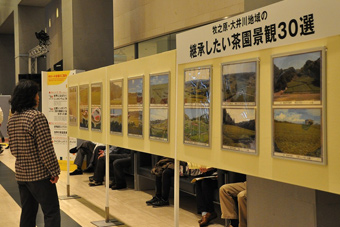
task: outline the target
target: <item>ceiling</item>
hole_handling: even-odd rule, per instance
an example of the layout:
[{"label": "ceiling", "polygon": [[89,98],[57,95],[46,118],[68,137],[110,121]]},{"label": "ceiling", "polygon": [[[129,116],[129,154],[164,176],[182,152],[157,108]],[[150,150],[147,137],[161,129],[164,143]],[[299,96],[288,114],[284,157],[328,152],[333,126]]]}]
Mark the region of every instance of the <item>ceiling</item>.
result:
[{"label": "ceiling", "polygon": [[[15,8],[17,4],[25,6],[42,7],[44,7],[52,1],[53,0],[20,0],[22,1],[16,0],[18,1],[12,0],[0,0],[0,17],[1,17],[1,13],[3,15],[8,15],[8,13],[10,13],[8,17],[5,19],[6,18],[0,18],[0,28],[0,34],[14,34],[14,17],[13,12],[14,6]],[[20,3],[15,3],[18,2]]]}]

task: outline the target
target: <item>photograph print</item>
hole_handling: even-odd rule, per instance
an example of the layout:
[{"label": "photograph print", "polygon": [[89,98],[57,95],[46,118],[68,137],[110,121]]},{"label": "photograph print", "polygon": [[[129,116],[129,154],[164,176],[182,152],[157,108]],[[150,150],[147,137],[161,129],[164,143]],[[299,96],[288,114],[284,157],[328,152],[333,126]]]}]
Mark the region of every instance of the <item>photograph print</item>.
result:
[{"label": "photograph print", "polygon": [[251,153],[256,153],[256,128],[255,113],[255,109],[235,108],[225,108],[223,110],[222,130],[222,148],[238,151],[246,152]]},{"label": "photograph print", "polygon": [[273,83],[274,81],[273,90],[274,94],[273,95],[274,104],[321,104],[322,64],[322,50],[312,52],[276,57],[273,58]]},{"label": "photograph print", "polygon": [[184,143],[192,144],[196,145],[209,146],[210,140],[210,112],[209,108],[185,108],[184,110],[185,114],[184,119]]},{"label": "photograph print", "polygon": [[168,141],[168,130],[169,126],[168,115],[168,109],[166,108],[151,108],[150,111],[150,139],[154,139],[159,140]]},{"label": "photograph print", "polygon": [[299,109],[274,109],[274,139],[273,143],[274,149],[274,156],[283,157],[320,162],[323,162],[323,156],[322,143],[321,108],[315,108]]},{"label": "photograph print", "polygon": [[110,81],[110,105],[113,106],[122,106],[122,97],[123,91],[122,93],[123,84],[123,80],[117,80],[113,81],[114,80]]},{"label": "photograph print", "polygon": [[113,133],[122,133],[122,109],[112,109],[111,107],[110,112],[110,132]]},{"label": "photograph print", "polygon": [[256,99],[256,89],[257,67],[257,61],[252,62],[236,63],[230,64],[226,64],[222,65],[222,98],[223,106],[232,105],[255,105]]},{"label": "photograph print", "polygon": [[143,111],[140,109],[130,109],[128,112],[128,135],[141,136],[143,135]]},{"label": "photograph print", "polygon": [[77,91],[77,87],[75,86],[73,87],[69,87],[69,95],[68,93],[69,101],[69,108],[68,112],[69,116],[69,124],[72,125],[77,125],[77,114],[78,116],[77,110],[78,106],[77,105],[77,95],[78,95]]},{"label": "photograph print", "polygon": [[163,73],[165,74],[151,75],[150,76],[150,106],[167,106],[168,104],[169,90],[169,73]]},{"label": "photograph print", "polygon": [[143,77],[138,77],[140,78],[134,78],[128,79],[128,105],[131,106],[141,106],[143,103]]},{"label": "photograph print", "polygon": [[196,106],[194,105],[203,106],[209,106],[210,104],[210,98],[211,90],[210,92],[211,72],[211,67],[200,67],[196,68],[190,69],[185,69],[184,74],[185,81],[184,88],[184,104],[187,105]]},{"label": "photograph print", "polygon": [[94,83],[96,84],[91,84],[91,129],[96,131],[100,131],[101,129],[102,115],[101,102],[102,96],[101,98],[102,92],[102,84],[100,83]]},{"label": "photograph print", "polygon": [[89,115],[89,86],[87,85],[79,85],[79,99],[80,97],[79,104],[79,109],[80,113],[79,114],[80,119],[79,124],[80,128],[87,129],[88,129]]}]

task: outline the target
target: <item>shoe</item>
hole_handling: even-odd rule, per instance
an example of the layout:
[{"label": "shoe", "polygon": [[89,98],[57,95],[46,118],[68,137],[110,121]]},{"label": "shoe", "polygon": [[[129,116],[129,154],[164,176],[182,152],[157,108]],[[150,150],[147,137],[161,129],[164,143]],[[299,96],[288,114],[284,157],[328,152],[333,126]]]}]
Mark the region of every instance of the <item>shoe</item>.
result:
[{"label": "shoe", "polygon": [[93,182],[94,180],[94,176],[90,176],[89,179],[90,182]]},{"label": "shoe", "polygon": [[4,151],[5,150],[1,148],[0,150],[0,154],[2,154]]},{"label": "shoe", "polygon": [[157,201],[161,199],[156,196],[155,196],[150,200],[146,201],[147,206],[148,205],[151,205]]},{"label": "shoe", "polygon": [[209,225],[209,222],[214,219],[218,217],[217,216],[216,212],[211,212],[213,213],[208,212],[207,214],[202,217],[202,221],[198,224],[202,227],[202,226],[206,226]]},{"label": "shoe", "polygon": [[77,147],[75,147],[71,149],[68,151],[71,153],[77,153],[78,149],[77,151]]},{"label": "shoe", "polygon": [[92,165],[89,165],[83,172],[87,173],[91,173],[94,172],[94,169]]},{"label": "shoe", "polygon": [[123,185],[119,186],[121,185],[112,185],[111,188],[112,190],[116,190],[123,189],[127,188],[126,184],[125,186]]},{"label": "shoe", "polygon": [[90,187],[94,186],[98,186],[103,185],[103,182],[99,182],[95,181],[94,182],[90,182],[89,185]]},{"label": "shoe", "polygon": [[82,175],[83,173],[83,171],[79,169],[78,169],[74,170],[74,171],[69,174],[71,175]]},{"label": "shoe", "polygon": [[152,202],[153,207],[157,207],[168,206],[169,205],[169,201],[168,200],[160,199],[159,200],[153,203]]}]

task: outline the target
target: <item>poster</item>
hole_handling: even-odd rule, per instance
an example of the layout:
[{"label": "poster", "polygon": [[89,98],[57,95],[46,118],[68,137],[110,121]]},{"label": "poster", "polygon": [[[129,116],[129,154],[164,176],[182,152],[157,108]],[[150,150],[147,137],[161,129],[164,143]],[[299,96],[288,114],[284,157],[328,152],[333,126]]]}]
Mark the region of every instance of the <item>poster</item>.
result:
[{"label": "poster", "polygon": [[92,84],[91,85],[91,129],[94,131],[101,131],[102,117],[102,83],[94,83]]},{"label": "poster", "polygon": [[88,126],[89,120],[89,85],[87,84],[83,85],[79,85],[79,113],[79,127],[82,129],[88,129],[89,125]]}]

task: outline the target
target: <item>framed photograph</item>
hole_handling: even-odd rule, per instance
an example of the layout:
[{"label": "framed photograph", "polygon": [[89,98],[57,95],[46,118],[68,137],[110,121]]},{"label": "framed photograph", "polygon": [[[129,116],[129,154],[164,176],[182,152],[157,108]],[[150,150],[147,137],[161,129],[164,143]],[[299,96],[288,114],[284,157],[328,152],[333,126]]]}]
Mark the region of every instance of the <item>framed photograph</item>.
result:
[{"label": "framed photograph", "polygon": [[150,75],[150,107],[163,106],[168,106],[169,100],[169,72],[165,73],[163,73]]},{"label": "framed photograph", "polygon": [[228,63],[222,64],[222,106],[239,105],[249,105],[253,106],[256,105],[257,83],[257,75],[258,61],[247,61],[249,62],[244,62]]},{"label": "framed photograph", "polygon": [[78,93],[77,86],[72,86],[74,87],[69,87],[68,92],[70,93],[68,94],[69,102],[68,114],[69,116],[69,125],[77,125],[77,118],[78,114],[77,109],[78,111],[77,99]]},{"label": "framed photograph", "polygon": [[256,133],[256,113],[254,108],[223,108],[222,133],[222,148],[231,150],[244,152],[251,153],[256,153],[257,144]]},{"label": "framed photograph", "polygon": [[121,80],[111,80],[110,83],[110,104],[111,108],[114,107],[122,107],[123,99],[123,79],[119,79]]},{"label": "framed photograph", "polygon": [[91,84],[91,129],[95,131],[101,131],[102,117],[102,83],[93,83],[95,84]]},{"label": "framed photograph", "polygon": [[128,135],[133,136],[142,137],[143,135],[143,110],[138,108],[139,109],[129,109],[128,112]]},{"label": "framed photograph", "polygon": [[142,106],[143,104],[143,81],[143,76],[141,76],[139,77],[129,78],[128,81],[128,105],[134,107]]},{"label": "framed photograph", "polygon": [[273,65],[273,101],[274,105],[294,105],[298,104],[307,105],[318,105],[322,104],[322,79],[324,78],[325,56],[325,52],[324,48],[318,48],[320,49],[282,55],[277,55],[272,57]]},{"label": "framed photograph", "polygon": [[322,122],[322,108],[296,108],[292,109],[282,108],[278,108],[273,110],[274,121],[273,126],[273,146],[274,156],[279,157],[302,160],[317,162],[323,163],[325,159],[323,146],[324,147],[323,141],[325,141],[323,137]]},{"label": "framed photograph", "polygon": [[208,107],[210,106],[211,92],[210,88],[212,71],[212,66],[208,66],[204,67],[200,67],[187,69],[184,70],[184,106],[199,106]]},{"label": "framed photograph", "polygon": [[79,115],[79,119],[80,119],[79,123],[79,127],[82,129],[87,129],[89,128],[88,124],[89,120],[89,85],[87,84],[85,85],[79,85],[79,111],[80,109]]},{"label": "framed photograph", "polygon": [[210,144],[210,109],[208,108],[185,108],[184,111],[185,116],[184,117],[184,143],[188,144],[199,145],[208,147]]},{"label": "framed photograph", "polygon": [[110,112],[110,131],[111,133],[115,133],[122,134],[122,109],[112,109],[111,107]]},{"label": "framed photograph", "polygon": [[150,111],[150,139],[152,139],[164,141],[168,141],[169,129],[169,123],[168,108],[151,108]]}]

